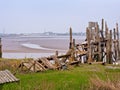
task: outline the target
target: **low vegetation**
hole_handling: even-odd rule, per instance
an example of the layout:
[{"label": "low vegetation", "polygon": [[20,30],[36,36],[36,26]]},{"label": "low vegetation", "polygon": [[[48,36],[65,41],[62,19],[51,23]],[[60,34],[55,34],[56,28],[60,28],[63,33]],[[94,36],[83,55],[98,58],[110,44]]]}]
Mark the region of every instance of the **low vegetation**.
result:
[{"label": "low vegetation", "polygon": [[[84,65],[80,64],[79,66],[69,67],[68,70],[63,70],[59,71],[55,70],[56,71],[50,70],[44,72],[30,73],[17,72],[15,76],[20,79],[20,82],[11,83],[3,84],[5,85],[0,85],[0,89],[3,90],[120,90],[120,66],[118,65],[119,66],[108,65],[104,66],[99,64],[95,64],[91,65],[85,64]],[[0,61],[0,70],[9,69],[13,74],[16,70],[21,61],[22,60],[15,60],[11,59],[9,60],[3,59],[1,60]]]}]

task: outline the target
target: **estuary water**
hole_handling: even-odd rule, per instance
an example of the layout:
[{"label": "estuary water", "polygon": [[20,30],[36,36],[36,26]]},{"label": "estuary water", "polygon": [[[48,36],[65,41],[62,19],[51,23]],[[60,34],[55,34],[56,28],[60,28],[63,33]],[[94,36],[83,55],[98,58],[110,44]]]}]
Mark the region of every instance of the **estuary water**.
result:
[{"label": "estuary water", "polygon": [[[31,37],[27,36],[23,37],[17,36],[19,37],[3,37],[2,40],[2,44],[3,58],[38,58],[46,56],[54,55],[56,50],[57,52],[58,50],[59,54],[63,54],[66,53],[69,48],[69,36],[41,36],[37,37],[39,36],[34,37],[30,36]],[[76,41],[76,43],[80,43],[84,41],[85,39],[85,37],[81,36],[73,36],[73,37]]]}]

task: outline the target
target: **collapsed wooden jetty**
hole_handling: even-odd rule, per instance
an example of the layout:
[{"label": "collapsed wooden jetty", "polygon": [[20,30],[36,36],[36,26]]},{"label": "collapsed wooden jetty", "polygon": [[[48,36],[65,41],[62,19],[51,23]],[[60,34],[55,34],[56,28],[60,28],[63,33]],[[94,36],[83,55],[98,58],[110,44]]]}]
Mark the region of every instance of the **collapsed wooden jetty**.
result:
[{"label": "collapsed wooden jetty", "polygon": [[88,27],[86,29],[86,37],[85,42],[81,43],[75,43],[75,39],[73,39],[72,34],[72,28],[70,28],[70,37],[69,50],[65,53],[67,54],[62,55],[58,55],[58,51],[56,51],[56,54],[52,56],[48,57],[44,57],[34,60],[33,60],[26,62],[22,62],[19,67],[22,71],[24,70],[36,72],[39,71],[44,71],[50,69],[56,70],[57,69],[65,69],[67,66],[72,65],[78,65],[80,63],[89,63],[91,64],[93,62],[100,62],[104,64],[106,63],[111,64],[114,62],[118,61],[120,57],[119,37],[119,35],[118,25],[116,22],[116,26],[113,30],[109,30],[108,25],[107,27],[107,22],[104,22],[104,19],[102,19],[101,25],[101,29],[100,26],[99,27],[98,22],[89,22]]}]

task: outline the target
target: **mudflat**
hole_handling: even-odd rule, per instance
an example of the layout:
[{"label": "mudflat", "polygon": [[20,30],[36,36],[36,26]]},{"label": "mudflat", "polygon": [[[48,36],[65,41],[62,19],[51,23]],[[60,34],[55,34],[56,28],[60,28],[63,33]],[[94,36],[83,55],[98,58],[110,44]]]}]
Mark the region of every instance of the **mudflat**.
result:
[{"label": "mudflat", "polygon": [[[3,52],[8,53],[16,53],[14,52],[19,53],[17,52],[24,53],[43,53],[41,52],[46,53],[55,52],[57,50],[60,52],[64,52],[68,50],[69,48],[69,37],[4,37],[6,38],[2,38],[2,48]],[[76,43],[79,43],[83,41],[83,39],[76,39]],[[35,45],[40,47],[42,48],[36,48],[29,45],[34,45],[35,47]],[[24,44],[27,44],[27,46],[24,46]]]}]

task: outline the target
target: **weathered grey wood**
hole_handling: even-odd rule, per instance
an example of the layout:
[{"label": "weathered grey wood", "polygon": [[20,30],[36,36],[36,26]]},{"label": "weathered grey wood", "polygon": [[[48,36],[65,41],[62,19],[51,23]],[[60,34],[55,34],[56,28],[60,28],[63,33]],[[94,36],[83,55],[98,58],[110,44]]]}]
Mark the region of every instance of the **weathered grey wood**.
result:
[{"label": "weathered grey wood", "polygon": [[120,46],[119,41],[120,43],[119,38],[119,34],[118,23],[116,23],[116,28],[117,40],[118,41],[117,44],[117,56],[118,54],[117,59],[120,59],[120,48],[119,44]]},{"label": "weathered grey wood", "polygon": [[58,51],[57,52],[56,50],[55,55],[58,56]]},{"label": "weathered grey wood", "polygon": [[23,66],[25,66],[28,70],[32,70],[33,71],[31,68],[32,68],[33,64],[29,62],[23,62]]},{"label": "weathered grey wood", "polygon": [[0,40],[0,58],[2,58],[2,48],[1,37]]},{"label": "weathered grey wood", "polygon": [[114,59],[117,60],[117,48],[116,35],[116,31],[114,27],[113,31],[114,35],[114,43],[113,41],[114,46],[113,55],[114,55]]},{"label": "weathered grey wood", "polygon": [[16,78],[10,71],[6,70],[3,71],[0,71],[0,84],[8,83],[12,82],[16,82],[20,80]]},{"label": "weathered grey wood", "polygon": [[110,44],[109,49],[109,64],[112,64],[112,30],[110,30],[110,39],[109,46]]},{"label": "weathered grey wood", "polygon": [[75,39],[73,39],[73,45],[74,49],[76,44],[75,43]]},{"label": "weathered grey wood", "polygon": [[90,40],[91,42],[90,37],[90,31],[87,27],[86,31],[87,35],[88,47],[88,63],[91,63],[92,62],[92,58],[91,55],[92,57],[91,52],[91,47]]},{"label": "weathered grey wood", "polygon": [[37,66],[39,70],[40,69],[42,71],[48,70],[44,67],[44,66],[37,61],[36,62],[36,68]]},{"label": "weathered grey wood", "polygon": [[38,61],[34,60],[33,60],[29,62],[33,64],[33,68],[32,66],[31,69],[32,70],[35,72],[41,71],[45,71],[46,70],[44,66],[41,65]]},{"label": "weathered grey wood", "polygon": [[51,56],[54,58],[52,59],[56,61],[55,62],[57,66],[57,67],[61,67],[63,65],[59,62],[61,61],[56,57],[58,56]]},{"label": "weathered grey wood", "polygon": [[101,29],[103,33],[104,30],[104,19],[102,19],[102,26]]},{"label": "weathered grey wood", "polygon": [[[65,55],[62,55],[63,58],[62,58],[61,62],[65,63],[69,56],[70,58],[72,51],[72,49],[69,49]],[[58,58],[60,58],[59,56]]]},{"label": "weathered grey wood", "polygon": [[107,23],[105,21],[105,36],[107,41],[106,42],[106,61],[108,64],[109,60],[109,35]]},{"label": "weathered grey wood", "polygon": [[70,26],[70,43],[69,48],[71,49],[73,44],[72,39],[73,41],[72,36],[72,28]]},{"label": "weathered grey wood", "polygon": [[20,80],[18,79],[12,74],[11,73],[9,70],[6,70],[7,75],[8,73],[9,78],[15,81],[16,81]]},{"label": "weathered grey wood", "polygon": [[48,58],[40,58],[40,62],[41,60],[44,64],[45,65],[50,69],[56,69],[56,67],[50,63],[47,59]]},{"label": "weathered grey wood", "polygon": [[[26,67],[25,71],[27,68],[27,71],[37,72],[40,71],[45,71],[46,70],[44,66],[37,61],[31,60],[27,62],[22,62],[23,66]],[[24,69],[20,70],[23,71],[23,70]]]}]

